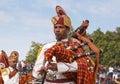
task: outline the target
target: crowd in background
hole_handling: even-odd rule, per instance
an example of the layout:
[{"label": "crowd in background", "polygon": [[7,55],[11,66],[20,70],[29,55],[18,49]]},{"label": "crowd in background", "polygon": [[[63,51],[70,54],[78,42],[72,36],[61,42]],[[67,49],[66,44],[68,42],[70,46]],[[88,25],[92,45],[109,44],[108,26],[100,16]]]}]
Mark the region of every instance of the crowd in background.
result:
[{"label": "crowd in background", "polygon": [[100,65],[99,68],[99,72],[98,72],[96,84],[120,84],[120,66],[111,66],[107,68],[106,66],[102,65]]},{"label": "crowd in background", "polygon": [[23,60],[21,61],[19,61],[17,65],[17,68],[20,73],[21,71],[21,74],[26,74],[28,72],[32,72],[34,64],[35,63],[29,63]]}]

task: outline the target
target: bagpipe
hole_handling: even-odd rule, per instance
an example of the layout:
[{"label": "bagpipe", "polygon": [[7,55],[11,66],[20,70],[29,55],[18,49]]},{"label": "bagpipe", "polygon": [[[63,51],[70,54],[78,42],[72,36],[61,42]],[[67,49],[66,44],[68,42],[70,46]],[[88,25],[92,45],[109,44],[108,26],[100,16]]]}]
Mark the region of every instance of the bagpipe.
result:
[{"label": "bagpipe", "polygon": [[[100,50],[95,46],[91,40],[86,38],[86,30],[89,24],[89,22],[90,21],[86,20],[84,21],[83,21],[82,25],[79,26],[73,33],[72,38],[78,39],[77,40],[81,43],[77,46],[71,47],[72,46],[67,46],[62,42],[58,42],[53,46],[47,50],[46,50],[44,54],[45,56],[45,61],[48,61],[49,63],[53,62],[52,58],[54,57],[52,56],[55,56],[58,63],[59,62],[71,63],[81,58],[82,57],[87,56],[94,55],[96,56],[96,60],[94,63],[92,60],[92,63],[94,67],[94,71],[93,78],[96,78],[96,76],[98,69],[99,60]],[[79,52],[79,54],[74,51],[76,51],[80,48],[82,48],[84,46],[87,45],[89,48],[89,52],[80,54]],[[46,72],[43,79],[43,82],[44,82],[45,76],[46,78]],[[92,84],[95,84],[95,79],[94,81],[93,79],[94,83]],[[43,84],[45,84],[43,83],[41,83]]]},{"label": "bagpipe", "polygon": [[[86,35],[86,30],[89,24],[89,22],[90,21],[87,20],[83,21],[82,25],[76,29],[73,33],[72,37],[77,39],[77,40],[81,42],[82,43],[77,46],[72,47],[72,48],[69,46],[64,45],[64,43],[62,42],[57,42],[56,45],[55,45],[47,50],[45,53],[45,60],[49,62],[52,62],[52,57],[55,56],[57,60],[58,59],[60,60],[57,62],[62,62],[71,63],[81,57],[91,55],[95,55],[95,54],[100,52],[98,48],[90,41],[92,40],[90,40],[85,37]],[[86,45],[87,45],[88,45],[88,46],[92,51],[86,53],[80,54],[76,54],[75,51],[80,48]]]}]

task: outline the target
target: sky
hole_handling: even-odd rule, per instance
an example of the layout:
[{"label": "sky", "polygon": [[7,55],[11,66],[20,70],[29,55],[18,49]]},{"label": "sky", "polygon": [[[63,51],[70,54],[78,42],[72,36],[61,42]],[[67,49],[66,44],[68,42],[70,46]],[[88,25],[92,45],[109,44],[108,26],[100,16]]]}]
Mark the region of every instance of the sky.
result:
[{"label": "sky", "polygon": [[89,26],[87,30],[88,33],[92,33],[93,32],[99,28],[102,32],[111,31],[115,31],[116,29],[116,27],[120,27],[120,0],[0,0],[0,50],[2,50],[6,51],[7,55],[9,56],[12,51],[18,51],[19,53],[19,59],[24,61],[25,57],[30,49],[31,43],[33,41],[38,43],[42,43],[42,44],[50,42],[55,40],[54,34],[53,31],[53,25],[51,21],[51,18],[56,15],[55,7],[58,5],[62,7],[63,7],[67,14],[71,19],[73,28],[76,29],[84,20],[88,19],[90,22]]}]

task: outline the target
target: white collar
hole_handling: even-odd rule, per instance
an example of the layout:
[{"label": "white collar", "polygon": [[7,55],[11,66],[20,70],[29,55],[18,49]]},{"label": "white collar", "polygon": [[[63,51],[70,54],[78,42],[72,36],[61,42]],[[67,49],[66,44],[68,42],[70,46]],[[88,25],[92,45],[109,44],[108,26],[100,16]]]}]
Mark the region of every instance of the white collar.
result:
[{"label": "white collar", "polygon": [[64,39],[60,40],[63,42],[69,41],[68,40],[68,38]]},{"label": "white collar", "polygon": [[60,40],[63,42],[69,41],[68,40],[68,38],[64,39]]},{"label": "white collar", "polygon": [[13,68],[9,66],[8,69],[11,71],[15,70]]}]

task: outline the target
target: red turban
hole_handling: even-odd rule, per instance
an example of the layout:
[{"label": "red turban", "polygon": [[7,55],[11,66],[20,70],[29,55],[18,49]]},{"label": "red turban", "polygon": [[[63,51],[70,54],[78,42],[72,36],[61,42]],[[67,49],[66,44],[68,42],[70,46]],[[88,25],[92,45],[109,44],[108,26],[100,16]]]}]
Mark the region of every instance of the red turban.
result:
[{"label": "red turban", "polygon": [[58,6],[56,6],[56,10],[57,16],[55,16],[52,18],[52,22],[54,25],[59,24],[64,25],[70,28],[71,28],[71,20],[70,19],[65,12],[62,7]]}]

